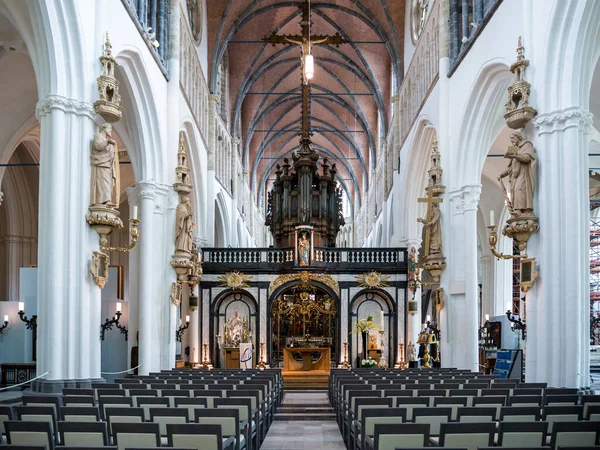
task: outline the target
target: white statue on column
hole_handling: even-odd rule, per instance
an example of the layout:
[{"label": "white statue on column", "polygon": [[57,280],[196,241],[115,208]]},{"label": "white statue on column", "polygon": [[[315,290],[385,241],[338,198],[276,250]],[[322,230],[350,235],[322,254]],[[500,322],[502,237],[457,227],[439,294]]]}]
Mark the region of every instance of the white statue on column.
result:
[{"label": "white statue on column", "polygon": [[91,189],[90,206],[98,205],[115,206],[116,204],[113,200],[113,188],[118,182],[118,169],[116,166],[117,162],[116,143],[112,136],[112,125],[107,122],[101,124],[99,130],[95,133],[92,145],[91,158]]},{"label": "white statue on column", "polygon": [[193,244],[193,232],[195,225],[192,219],[193,214],[191,201],[188,193],[180,193],[180,202],[177,207],[176,214],[177,232],[175,246],[177,251],[187,252],[191,255]]}]

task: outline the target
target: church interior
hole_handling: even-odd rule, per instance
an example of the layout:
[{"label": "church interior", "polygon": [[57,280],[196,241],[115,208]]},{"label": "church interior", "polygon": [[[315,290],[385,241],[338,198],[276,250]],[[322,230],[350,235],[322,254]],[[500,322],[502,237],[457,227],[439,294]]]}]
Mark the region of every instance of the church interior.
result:
[{"label": "church interior", "polygon": [[0,0],[0,448],[170,448],[257,450],[321,448],[357,450],[438,447],[600,448],[600,1],[587,0]]}]

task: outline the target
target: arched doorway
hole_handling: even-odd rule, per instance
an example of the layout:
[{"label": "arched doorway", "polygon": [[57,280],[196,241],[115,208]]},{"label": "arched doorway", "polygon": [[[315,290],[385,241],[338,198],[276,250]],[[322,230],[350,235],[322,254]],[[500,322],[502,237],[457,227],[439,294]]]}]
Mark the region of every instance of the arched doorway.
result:
[{"label": "arched doorway", "polygon": [[260,334],[259,324],[257,318],[258,305],[255,298],[246,291],[235,291],[227,290],[215,299],[211,313],[211,346],[214,357],[214,366],[220,368],[225,368],[234,363],[234,361],[227,362],[227,355],[228,349],[238,349],[240,343],[252,343],[254,349],[253,354],[254,365],[258,360],[257,345]]},{"label": "arched doorway", "polygon": [[[331,367],[336,367],[338,360],[337,350],[339,339],[339,299],[331,290],[316,284],[300,283],[286,286],[274,293],[270,300],[269,321],[270,330],[269,343],[269,360],[272,367],[283,368],[283,352],[285,347],[302,347],[329,348],[331,357]],[[317,353],[312,357],[318,357]]]},{"label": "arched doorway", "polygon": [[[386,292],[378,290],[364,290],[356,295],[350,304],[350,313],[348,317],[348,329],[353,330],[357,322],[371,317],[378,329],[370,333],[367,348],[383,346],[384,353],[388,363],[396,360],[395,352],[397,345],[397,319],[396,315],[395,304]],[[369,355],[362,355],[363,341],[360,333],[352,333],[349,337],[349,360],[353,367],[361,367],[361,361]],[[379,332],[381,330],[385,332],[382,336]]]}]

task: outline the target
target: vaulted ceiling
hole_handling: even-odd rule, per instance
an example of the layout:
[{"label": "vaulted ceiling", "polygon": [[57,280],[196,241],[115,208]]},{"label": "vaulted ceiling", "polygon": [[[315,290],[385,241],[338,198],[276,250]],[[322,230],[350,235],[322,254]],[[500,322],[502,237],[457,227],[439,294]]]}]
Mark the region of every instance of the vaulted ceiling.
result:
[{"label": "vaulted ceiling", "polygon": [[[315,73],[312,83],[312,101],[311,110],[314,147],[337,164],[339,180],[352,198],[366,189],[370,171],[375,162],[378,139],[386,137],[390,124],[390,99],[401,79],[405,0],[311,0],[311,35],[332,35],[338,32],[350,42],[339,46],[320,46],[311,48],[315,59]],[[275,164],[299,145],[301,91],[300,46],[273,46],[261,41],[272,33],[300,35],[301,1],[263,0],[223,0],[207,2],[211,92],[217,92],[217,70],[227,53],[230,76],[230,107],[228,120],[233,135],[242,139],[241,151],[244,164],[249,173],[251,186],[258,193],[269,187]]]}]

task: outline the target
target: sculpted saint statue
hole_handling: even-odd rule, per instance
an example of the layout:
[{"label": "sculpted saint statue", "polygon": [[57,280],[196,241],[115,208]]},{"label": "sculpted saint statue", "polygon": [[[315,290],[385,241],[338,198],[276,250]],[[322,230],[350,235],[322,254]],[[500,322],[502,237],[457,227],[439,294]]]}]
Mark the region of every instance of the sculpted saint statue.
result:
[{"label": "sculpted saint statue", "polygon": [[[429,231],[429,246],[427,256],[436,255],[442,255],[442,235],[440,218],[441,216],[438,203],[433,203],[431,206],[431,221],[426,221],[425,219],[419,218],[416,220],[424,224],[424,231]],[[424,236],[428,236],[426,232]]]},{"label": "sculpted saint statue", "polygon": [[114,205],[113,200],[113,187],[117,181],[118,174],[115,162],[115,152],[116,142],[112,137],[112,125],[107,122],[101,124],[99,130],[95,133],[92,145],[91,158],[91,190],[90,205]]},{"label": "sculpted saint statue", "polygon": [[309,264],[310,242],[307,238],[307,232],[302,233],[298,243],[299,262],[299,266],[308,266]]},{"label": "sculpted saint statue", "polygon": [[192,206],[190,198],[188,194],[182,193],[180,197],[180,202],[176,210],[176,240],[175,244],[177,250],[188,252],[192,253],[193,243],[193,230],[195,226],[192,219]]},{"label": "sculpted saint statue", "polygon": [[511,145],[504,156],[510,159],[509,167],[497,179],[502,183],[502,178],[509,177],[510,191],[510,201],[511,211],[513,216],[519,216],[533,211],[533,202],[535,182],[535,151],[531,142],[525,139],[520,131],[515,131],[510,136]]}]

